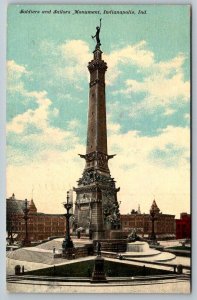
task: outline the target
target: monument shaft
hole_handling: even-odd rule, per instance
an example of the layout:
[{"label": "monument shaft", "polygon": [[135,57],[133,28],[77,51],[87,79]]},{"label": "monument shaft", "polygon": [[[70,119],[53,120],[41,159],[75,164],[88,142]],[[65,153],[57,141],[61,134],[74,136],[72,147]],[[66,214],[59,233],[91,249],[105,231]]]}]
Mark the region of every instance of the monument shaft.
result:
[{"label": "monument shaft", "polygon": [[93,239],[102,239],[106,237],[106,232],[113,228],[119,228],[120,224],[119,213],[119,206],[117,200],[117,191],[120,189],[116,189],[114,179],[111,177],[107,161],[115,155],[108,155],[107,146],[106,106],[105,95],[105,73],[107,69],[107,64],[102,59],[102,52],[98,46],[93,53],[93,60],[89,62],[88,67],[90,73],[89,96],[88,126],[87,131],[87,136],[86,155],[79,155],[85,159],[86,163],[82,178],[79,179],[77,188],[74,188],[77,194],[75,206],[74,225],[74,229],[77,230],[81,229],[87,234],[91,232]]},{"label": "monument shaft", "polygon": [[107,141],[106,118],[105,94],[105,73],[107,69],[107,65],[101,58],[102,52],[99,50],[94,50],[94,60],[89,63],[88,67],[90,74],[90,80],[89,103],[88,125],[87,140],[87,145],[86,154],[90,153],[93,151],[99,151],[103,153],[107,154]]}]

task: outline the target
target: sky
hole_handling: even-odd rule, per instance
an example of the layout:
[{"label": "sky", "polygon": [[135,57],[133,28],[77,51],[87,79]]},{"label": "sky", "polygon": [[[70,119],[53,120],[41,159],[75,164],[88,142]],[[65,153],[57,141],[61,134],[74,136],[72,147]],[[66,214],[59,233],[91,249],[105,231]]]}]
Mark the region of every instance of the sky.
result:
[{"label": "sky", "polygon": [[[120,190],[118,197],[121,213],[128,213],[140,205],[141,211],[147,213],[154,198],[162,213],[174,214],[177,218],[181,212],[190,212],[190,7],[186,5],[157,5],[139,6],[135,5],[115,6],[77,6],[10,5],[8,11],[7,70],[7,198],[14,193],[17,199],[33,198],[39,212],[60,213],[64,211],[62,204],[66,198],[66,191],[77,185],[77,180],[81,177],[84,167],[84,161],[77,154],[85,154],[86,144],[89,80],[87,65],[92,58],[95,44],[91,37],[95,32],[95,28],[102,17],[101,38],[103,57],[108,66],[106,77],[106,96],[108,139],[108,153],[117,155],[109,162],[111,174]],[[100,14],[84,14],[74,13],[77,9],[81,11],[100,11]],[[134,11],[134,14],[109,14],[110,11],[124,11]],[[21,9],[39,11],[39,13],[20,13]],[[53,13],[56,11],[70,11],[70,13]],[[138,14],[139,10],[147,13]]]}]

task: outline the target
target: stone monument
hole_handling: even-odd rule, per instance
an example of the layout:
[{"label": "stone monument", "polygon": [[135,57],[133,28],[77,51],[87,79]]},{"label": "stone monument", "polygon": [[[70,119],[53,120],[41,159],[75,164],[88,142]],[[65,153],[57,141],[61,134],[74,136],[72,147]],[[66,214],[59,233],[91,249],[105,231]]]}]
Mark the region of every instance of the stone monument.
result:
[{"label": "stone monument", "polygon": [[97,256],[94,262],[94,270],[93,270],[91,282],[96,283],[103,282],[107,282],[105,271],[104,264],[104,259],[101,255],[101,245],[99,241],[98,241],[96,245],[96,248]]},{"label": "stone monument", "polygon": [[111,177],[108,164],[108,160],[113,158],[114,155],[108,155],[107,144],[106,106],[105,91],[105,73],[107,69],[107,64],[102,58],[102,52],[100,48],[101,43],[99,37],[101,26],[101,19],[100,22],[100,27],[95,28],[97,31],[95,36],[97,44],[93,53],[93,58],[88,65],[88,69],[90,73],[89,94],[89,103],[88,120],[87,137],[86,154],[79,154],[81,158],[85,159],[86,164],[82,176],[78,181],[78,186],[74,190],[76,193],[76,198],[74,218],[74,231],[82,227],[84,233],[88,234],[89,230],[91,233],[92,239],[102,239],[107,238],[107,231],[121,228],[120,227],[120,221],[119,204],[117,200],[117,193],[120,189],[116,187],[114,179]]}]

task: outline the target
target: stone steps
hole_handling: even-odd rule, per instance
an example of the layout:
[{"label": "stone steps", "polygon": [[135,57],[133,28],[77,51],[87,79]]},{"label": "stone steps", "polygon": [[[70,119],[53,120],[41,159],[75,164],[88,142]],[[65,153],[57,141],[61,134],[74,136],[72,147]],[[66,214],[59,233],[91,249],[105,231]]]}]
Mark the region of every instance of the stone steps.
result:
[{"label": "stone steps", "polygon": [[[61,263],[65,260],[62,257],[62,249],[58,249],[56,247],[56,251],[55,255],[51,249],[53,249],[52,245],[54,245],[54,243],[51,244],[49,241],[49,245],[42,245],[46,247],[40,247],[26,248],[21,248],[12,252],[10,252],[6,255],[11,259],[15,259],[14,260],[30,262],[46,264],[49,265]],[[74,258],[86,257],[90,255],[93,255],[93,248],[91,251],[91,245],[80,245],[82,246],[76,248],[74,252],[75,253]],[[58,250],[59,253],[57,253],[57,249]]]},{"label": "stone steps", "polygon": [[9,253],[9,258],[21,261],[33,262],[38,263],[47,264],[49,265],[53,264],[54,260],[55,260],[55,263],[57,263],[57,259],[55,259],[54,258],[53,253],[47,252],[31,251],[33,250],[25,249],[21,248],[11,253]]},{"label": "stone steps", "polygon": [[[56,282],[90,282],[91,278],[89,277],[60,277],[46,276],[26,275],[9,275],[11,276],[7,276],[7,282],[15,282],[19,283],[25,281],[31,281],[33,285],[34,280],[36,282],[51,282],[49,281]],[[134,282],[139,281],[139,282],[160,280],[169,279],[185,280],[189,280],[189,276],[185,275],[168,274],[164,275],[155,275],[145,276],[125,277],[107,277],[107,281],[110,282]]]},{"label": "stone steps", "polygon": [[35,247],[39,249],[44,249],[53,251],[53,247],[54,248],[58,250],[62,248],[62,242],[64,241],[56,240],[51,240],[53,241],[49,241],[45,243],[41,244]]}]

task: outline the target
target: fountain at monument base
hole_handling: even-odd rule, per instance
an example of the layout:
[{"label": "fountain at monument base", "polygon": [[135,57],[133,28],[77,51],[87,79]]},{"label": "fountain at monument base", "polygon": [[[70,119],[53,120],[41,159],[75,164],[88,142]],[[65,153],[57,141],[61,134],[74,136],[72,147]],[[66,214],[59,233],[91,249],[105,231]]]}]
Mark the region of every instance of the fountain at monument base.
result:
[{"label": "fountain at monument base", "polygon": [[127,252],[145,252],[150,251],[150,249],[148,243],[141,241],[134,241],[136,242],[131,242],[127,244]]},{"label": "fountain at monument base", "polygon": [[121,257],[124,258],[130,258],[138,260],[155,261],[153,262],[160,261],[168,261],[174,259],[176,256],[174,254],[166,252],[161,252],[161,251],[150,248],[148,243],[143,241],[134,241],[136,242],[131,242],[127,244],[127,250],[125,253],[121,253]]}]

